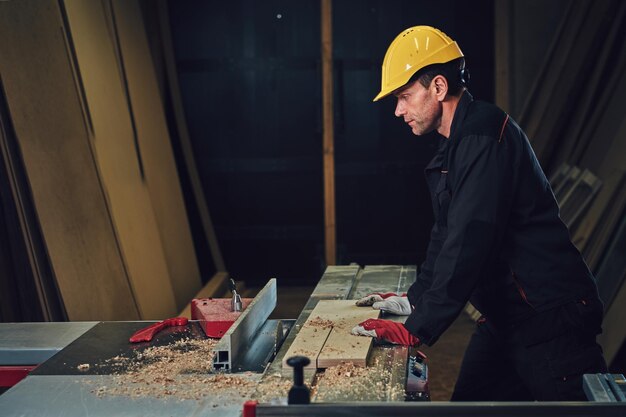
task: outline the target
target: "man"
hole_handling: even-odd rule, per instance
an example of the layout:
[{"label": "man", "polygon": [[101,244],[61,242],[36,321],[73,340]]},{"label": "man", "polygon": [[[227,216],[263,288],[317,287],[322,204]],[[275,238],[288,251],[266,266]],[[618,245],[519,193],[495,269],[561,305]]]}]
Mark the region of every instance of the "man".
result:
[{"label": "man", "polygon": [[397,99],[395,114],[407,123],[416,136],[435,131],[441,136],[438,152],[425,170],[435,216],[426,258],[406,297],[393,294],[373,294],[356,302],[392,313],[409,315],[404,325],[388,320],[368,320],[355,327],[353,333],[405,345],[434,344],[470,301],[483,315],[467,348],[452,400],[463,401],[586,400],[581,386],[583,373],[607,372],[601,348],[596,342],[596,335],[601,332],[602,306],[594,279],[580,254],[570,240],[568,230],[559,217],[559,210],[550,186],[523,131],[508,115],[494,105],[473,100],[466,87],[468,76],[464,66],[464,57],[457,43],[440,31],[427,25],[406,29],[391,43],[383,62],[381,91],[373,101],[392,95]]}]

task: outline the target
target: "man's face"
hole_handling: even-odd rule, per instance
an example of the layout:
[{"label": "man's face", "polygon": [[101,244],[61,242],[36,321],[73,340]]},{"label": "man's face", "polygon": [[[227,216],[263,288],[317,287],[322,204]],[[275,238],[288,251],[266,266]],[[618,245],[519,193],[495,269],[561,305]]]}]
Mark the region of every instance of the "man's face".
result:
[{"label": "man's face", "polygon": [[430,88],[425,88],[420,82],[416,81],[395,93],[397,100],[395,115],[403,118],[405,122],[411,127],[413,135],[422,135],[438,129],[441,125],[442,107],[441,103],[437,100],[433,83],[430,84]]}]

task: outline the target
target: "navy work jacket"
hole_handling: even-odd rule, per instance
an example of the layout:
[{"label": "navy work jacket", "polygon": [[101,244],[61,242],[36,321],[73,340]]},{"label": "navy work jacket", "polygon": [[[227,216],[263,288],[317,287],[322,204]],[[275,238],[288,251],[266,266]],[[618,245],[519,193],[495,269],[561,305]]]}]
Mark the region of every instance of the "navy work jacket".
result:
[{"label": "navy work jacket", "polygon": [[455,111],[449,139],[443,138],[437,153],[425,171],[431,195],[435,219],[426,258],[414,283],[407,294],[414,309],[404,324],[407,330],[428,345],[432,345],[457,317],[469,300],[484,315],[495,322],[508,324],[526,320],[532,316],[578,300],[600,303],[595,281],[579,252],[571,242],[568,230],[559,217],[559,209],[550,186],[524,132],[505,112],[492,104],[476,101],[465,91]]}]

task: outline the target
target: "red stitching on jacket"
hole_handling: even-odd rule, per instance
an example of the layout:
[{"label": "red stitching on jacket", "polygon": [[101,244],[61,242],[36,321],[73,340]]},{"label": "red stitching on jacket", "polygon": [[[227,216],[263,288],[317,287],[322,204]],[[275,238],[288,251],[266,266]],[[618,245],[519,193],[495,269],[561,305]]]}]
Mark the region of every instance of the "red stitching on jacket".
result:
[{"label": "red stitching on jacket", "polygon": [[500,135],[498,141],[498,143],[500,143],[503,137],[504,130],[509,119],[509,115],[507,114],[501,129]]},{"label": "red stitching on jacket", "polygon": [[521,296],[524,302],[534,309],[533,305],[528,301],[527,296],[524,290],[520,284],[519,283],[513,271],[511,271],[511,273],[513,280],[514,284],[516,285],[517,289]]}]

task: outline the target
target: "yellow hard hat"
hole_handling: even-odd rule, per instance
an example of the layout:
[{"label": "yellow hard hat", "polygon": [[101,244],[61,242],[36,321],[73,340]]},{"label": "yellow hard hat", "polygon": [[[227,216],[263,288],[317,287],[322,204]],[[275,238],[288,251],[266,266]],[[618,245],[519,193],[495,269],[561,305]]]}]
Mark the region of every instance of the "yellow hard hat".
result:
[{"label": "yellow hard hat", "polygon": [[396,37],[390,45],[383,60],[381,90],[372,101],[376,101],[390,94],[395,90],[405,85],[417,71],[429,65],[445,63],[464,56],[457,43],[438,29],[428,26],[415,26],[405,30]]}]

